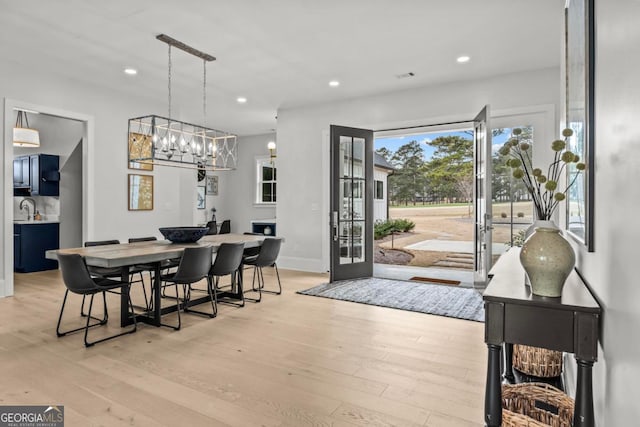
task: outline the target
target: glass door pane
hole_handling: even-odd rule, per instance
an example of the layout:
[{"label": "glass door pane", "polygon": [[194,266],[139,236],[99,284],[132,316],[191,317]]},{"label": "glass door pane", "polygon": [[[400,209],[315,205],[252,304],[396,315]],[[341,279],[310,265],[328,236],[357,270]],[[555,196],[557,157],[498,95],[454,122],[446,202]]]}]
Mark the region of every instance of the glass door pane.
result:
[{"label": "glass door pane", "polygon": [[372,248],[366,247],[371,244],[370,237],[373,233],[372,217],[373,195],[373,140],[371,131],[359,129],[332,126],[331,142],[332,146],[332,235],[331,274],[332,280],[361,277],[370,277],[372,273]]}]

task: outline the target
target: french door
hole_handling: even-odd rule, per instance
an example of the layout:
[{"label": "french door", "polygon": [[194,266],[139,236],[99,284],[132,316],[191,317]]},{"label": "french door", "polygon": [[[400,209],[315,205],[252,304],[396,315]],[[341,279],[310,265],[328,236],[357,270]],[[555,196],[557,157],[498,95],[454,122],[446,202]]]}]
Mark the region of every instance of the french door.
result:
[{"label": "french door", "polygon": [[330,281],[367,277],[372,277],[373,271],[373,131],[332,125],[330,131],[331,169],[330,198],[330,228],[331,232],[330,241]]},{"label": "french door", "polygon": [[491,178],[492,174],[491,129],[489,125],[489,107],[487,104],[474,119],[474,173],[475,183],[474,187],[475,213],[474,242],[475,240],[474,263],[475,268],[474,277],[474,287],[481,288],[486,286],[489,272],[492,264],[492,182]]}]

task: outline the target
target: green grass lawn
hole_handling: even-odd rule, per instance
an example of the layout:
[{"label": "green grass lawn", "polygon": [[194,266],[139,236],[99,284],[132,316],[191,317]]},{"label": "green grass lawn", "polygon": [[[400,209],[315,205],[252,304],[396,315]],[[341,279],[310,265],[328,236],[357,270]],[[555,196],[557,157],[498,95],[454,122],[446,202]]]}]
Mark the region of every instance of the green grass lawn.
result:
[{"label": "green grass lawn", "polygon": [[411,204],[407,205],[389,205],[390,208],[420,208],[441,207],[454,207],[467,206],[470,204],[468,203],[451,203],[429,204],[424,204],[418,203],[415,205]]}]

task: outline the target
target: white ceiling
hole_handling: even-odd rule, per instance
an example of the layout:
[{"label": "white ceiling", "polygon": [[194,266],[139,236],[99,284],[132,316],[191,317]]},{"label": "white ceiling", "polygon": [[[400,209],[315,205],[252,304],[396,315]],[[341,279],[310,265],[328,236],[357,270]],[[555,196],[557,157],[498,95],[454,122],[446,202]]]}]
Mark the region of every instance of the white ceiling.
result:
[{"label": "white ceiling", "polygon": [[[136,97],[150,97],[159,105],[155,111],[143,112],[165,114],[167,110],[167,45],[154,38],[161,32],[218,58],[208,65],[208,125],[242,134],[264,133],[275,128],[278,109],[477,78],[526,70],[559,66],[561,54],[563,0],[184,0],[0,0],[0,53],[3,62],[63,75]],[[202,60],[173,49],[173,108],[183,120],[202,122]],[[128,65],[140,71],[136,77],[126,76],[122,71]],[[463,54],[471,56],[471,61],[463,66],[454,60]],[[332,78],[342,82],[338,89],[327,86]],[[396,75],[415,72],[415,78],[397,79]],[[241,106],[235,101],[238,96],[247,96],[248,102]]]}]

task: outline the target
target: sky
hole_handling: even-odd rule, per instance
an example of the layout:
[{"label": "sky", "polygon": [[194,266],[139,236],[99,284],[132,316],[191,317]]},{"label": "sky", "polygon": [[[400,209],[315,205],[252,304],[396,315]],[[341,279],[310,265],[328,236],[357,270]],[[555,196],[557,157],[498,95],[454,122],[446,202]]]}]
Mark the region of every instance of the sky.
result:
[{"label": "sky", "polygon": [[[421,145],[426,161],[432,158],[435,148],[429,145],[428,142],[442,136],[460,136],[471,140],[472,136],[462,131],[452,131],[450,132],[435,132],[409,135],[405,136],[400,136],[377,138],[374,141],[374,150],[384,147],[393,152],[394,152],[401,146],[415,140]],[[493,138],[492,143],[492,151],[495,153],[504,143],[510,137],[511,129],[505,129],[504,133]]]}]

